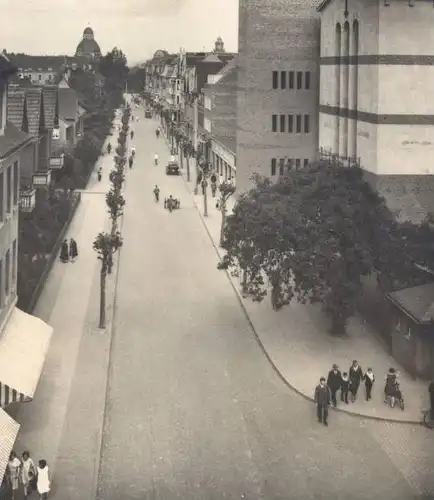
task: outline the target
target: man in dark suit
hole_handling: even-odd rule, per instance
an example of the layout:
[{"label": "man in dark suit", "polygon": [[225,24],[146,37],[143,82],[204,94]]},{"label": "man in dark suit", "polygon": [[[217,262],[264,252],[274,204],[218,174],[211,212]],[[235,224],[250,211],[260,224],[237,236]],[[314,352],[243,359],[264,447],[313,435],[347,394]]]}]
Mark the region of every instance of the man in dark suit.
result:
[{"label": "man in dark suit", "polygon": [[337,405],[337,400],[336,395],[337,391],[341,388],[342,382],[342,377],[341,373],[336,364],[333,364],[332,370],[329,371],[327,379],[327,386],[329,387],[331,395],[331,400],[334,407],[338,406]]},{"label": "man in dark suit", "polygon": [[321,376],[319,385],[315,388],[314,399],[317,406],[317,413],[318,421],[328,427],[328,421],[327,423],[328,415],[328,408],[330,404],[330,390],[326,383],[326,379]]}]

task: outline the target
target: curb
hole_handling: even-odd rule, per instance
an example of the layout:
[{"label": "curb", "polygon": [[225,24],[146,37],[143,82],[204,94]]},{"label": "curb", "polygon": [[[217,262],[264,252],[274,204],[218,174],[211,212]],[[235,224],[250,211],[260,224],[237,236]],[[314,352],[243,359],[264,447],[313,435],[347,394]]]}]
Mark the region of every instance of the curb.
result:
[{"label": "curb", "polygon": [[[105,330],[109,338],[109,344],[106,369],[105,386],[105,391],[104,406],[97,446],[96,460],[95,467],[96,474],[93,481],[93,486],[92,490],[94,493],[93,499],[100,499],[100,492],[99,488],[101,473],[101,465],[103,453],[103,440],[107,417],[107,411],[109,404],[107,394],[108,396],[109,389],[112,355],[114,342],[113,342],[116,331],[115,325],[118,283],[120,267],[120,261],[122,250],[122,245],[118,251],[117,258],[114,267],[114,271],[112,275],[113,279],[113,291],[110,303],[112,307],[111,314]],[[120,216],[119,231],[122,235],[122,231],[124,220],[124,213]],[[127,175],[125,175],[124,186],[123,190],[124,192],[127,182]]]},{"label": "curb", "polygon": [[[255,327],[246,308],[241,295],[228,270],[224,270],[226,275],[248,322],[252,332],[261,350],[274,371],[282,382],[292,391],[311,403],[315,403],[314,399],[298,389],[290,383],[286,377],[282,373],[272,359],[261,340],[260,336]],[[340,408],[330,406],[330,410],[347,414],[353,417],[357,417],[362,419],[400,424],[417,425],[424,426],[422,420],[402,420],[385,417],[366,415]],[[204,217],[201,212],[188,183],[184,176],[184,173],[181,168],[181,176],[197,210],[200,218],[209,238],[220,261],[222,260],[219,248],[215,242],[209,230]]]}]

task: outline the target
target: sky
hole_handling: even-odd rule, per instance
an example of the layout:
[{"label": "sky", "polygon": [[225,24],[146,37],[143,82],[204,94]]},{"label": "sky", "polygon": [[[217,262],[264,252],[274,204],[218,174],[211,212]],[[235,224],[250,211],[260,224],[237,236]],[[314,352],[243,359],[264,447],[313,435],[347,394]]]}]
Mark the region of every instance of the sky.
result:
[{"label": "sky", "polygon": [[126,54],[130,65],[148,59],[156,50],[161,49],[176,52],[182,47],[189,51],[211,50],[218,35],[222,37],[227,51],[237,51],[238,11],[238,0],[0,0],[1,11],[0,20],[0,50],[5,49],[9,52],[24,52],[30,54],[64,54],[73,55],[85,27],[89,25],[93,28],[96,40],[104,54],[116,46]]}]

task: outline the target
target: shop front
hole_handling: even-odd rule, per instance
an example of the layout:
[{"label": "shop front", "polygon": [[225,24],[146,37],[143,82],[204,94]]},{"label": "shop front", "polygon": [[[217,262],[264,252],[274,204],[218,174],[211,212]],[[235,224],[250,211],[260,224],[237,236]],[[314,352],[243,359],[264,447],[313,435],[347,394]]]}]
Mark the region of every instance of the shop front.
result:
[{"label": "shop front", "polygon": [[13,404],[27,402],[33,399],[42,371],[54,329],[38,318],[24,312],[17,308],[13,307],[3,329],[0,333],[0,482],[2,484],[10,452],[12,451],[20,425],[2,409]]},{"label": "shop front", "polygon": [[231,151],[220,143],[214,139],[212,141],[212,166],[214,171],[216,171],[222,180],[225,181],[232,180],[230,181],[235,182],[236,162],[236,157],[235,153]]}]

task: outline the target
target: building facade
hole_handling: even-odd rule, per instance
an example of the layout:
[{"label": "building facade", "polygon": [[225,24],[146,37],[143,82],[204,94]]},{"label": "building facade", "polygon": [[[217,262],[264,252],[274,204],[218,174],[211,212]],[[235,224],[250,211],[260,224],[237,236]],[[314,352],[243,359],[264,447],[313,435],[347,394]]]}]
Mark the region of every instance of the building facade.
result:
[{"label": "building facade", "polygon": [[355,1],[347,4],[344,0],[326,0],[318,7],[321,14],[321,78],[319,144],[325,154],[333,154],[350,163],[358,163],[366,172],[366,176],[385,197],[391,209],[401,213],[400,217],[420,221],[427,212],[433,211],[434,169],[434,105],[431,98],[431,86],[434,82],[434,50],[430,40],[434,38],[431,27],[434,20],[434,10],[431,2],[407,0],[373,0],[369,2]]},{"label": "building facade", "polygon": [[237,92],[237,73],[236,58],[233,58],[219,73],[208,78],[208,83],[206,83],[203,90],[204,98],[204,129],[211,137],[211,161],[213,170],[217,171],[222,180],[230,180],[235,181],[236,173],[236,136],[237,118],[236,114]]},{"label": "building facade", "polygon": [[[7,119],[9,90],[8,86],[11,75],[16,74],[17,69],[4,55],[0,55],[0,423],[1,435],[0,458],[0,483],[2,483],[8,460],[18,432],[19,424],[6,414],[3,409],[13,403],[28,401],[32,399],[40,376],[52,334],[52,328],[37,318],[17,309],[18,225],[21,153],[34,139],[16,127]],[[25,370],[16,369],[21,366],[27,366]]]},{"label": "building facade", "polygon": [[275,176],[286,167],[300,167],[317,157],[318,138],[319,74],[320,37],[320,21],[317,11],[318,1],[308,0],[302,3],[291,0],[239,0],[239,54],[237,60],[238,88],[237,111],[237,189],[243,191],[251,187],[251,174],[258,173],[268,176]]}]

